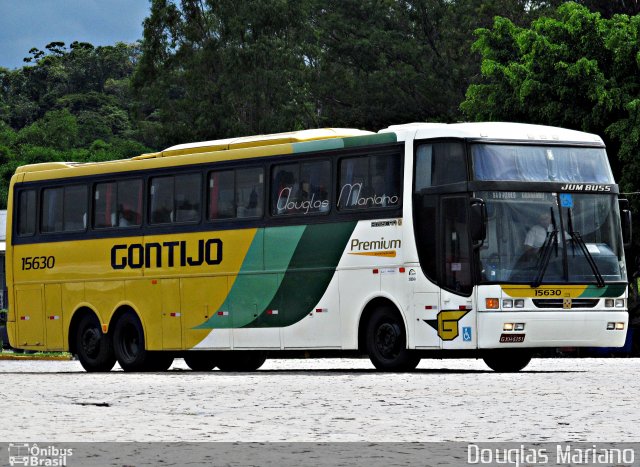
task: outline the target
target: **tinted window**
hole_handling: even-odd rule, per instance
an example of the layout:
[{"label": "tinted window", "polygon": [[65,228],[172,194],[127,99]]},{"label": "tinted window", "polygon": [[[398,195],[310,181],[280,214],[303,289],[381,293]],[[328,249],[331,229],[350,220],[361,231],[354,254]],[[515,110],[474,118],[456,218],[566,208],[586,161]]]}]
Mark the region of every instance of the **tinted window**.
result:
[{"label": "tinted window", "polygon": [[18,200],[18,235],[32,235],[35,233],[36,217],[36,194],[35,190],[25,190],[20,192]]},{"label": "tinted window", "polygon": [[304,215],[329,212],[330,208],[329,191],[331,176],[331,163],[327,161],[310,162],[278,165],[273,168],[272,175],[272,196],[271,207],[273,215]]},{"label": "tinted window", "polygon": [[397,155],[383,155],[379,156],[367,156],[341,159],[340,164],[340,180],[337,204],[339,209],[346,210],[396,207],[400,205],[402,188],[401,183],[401,158]]},{"label": "tinted window", "polygon": [[114,182],[100,183],[96,185],[94,195],[94,217],[93,224],[95,228],[102,228],[136,226],[141,225],[142,219],[142,180],[137,179]]},{"label": "tinted window", "polygon": [[467,181],[466,162],[464,149],[464,145],[460,143],[443,142],[443,143],[422,144],[418,148],[416,153],[415,174],[415,189],[417,193],[424,188]]},{"label": "tinted window", "polygon": [[201,174],[186,174],[182,175],[157,177],[151,179],[150,196],[150,220],[151,224],[174,223],[187,223],[198,222],[200,218],[201,194]]},{"label": "tinted window", "polygon": [[264,177],[262,168],[250,168],[237,170],[217,171],[209,174],[209,220],[241,218],[254,218],[262,216],[263,210]]},{"label": "tinted window", "polygon": [[84,230],[86,228],[87,206],[87,188],[84,184],[65,187],[44,189],[42,193],[41,232],[46,233],[76,231]]}]

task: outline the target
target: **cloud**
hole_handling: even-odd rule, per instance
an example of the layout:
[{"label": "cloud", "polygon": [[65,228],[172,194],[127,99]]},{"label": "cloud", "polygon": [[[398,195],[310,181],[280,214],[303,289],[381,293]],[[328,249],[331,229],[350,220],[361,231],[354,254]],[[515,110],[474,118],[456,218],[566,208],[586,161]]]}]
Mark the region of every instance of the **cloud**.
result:
[{"label": "cloud", "polygon": [[28,56],[29,50],[34,47],[42,49],[50,42],[61,41],[68,45],[74,41],[87,42],[97,45],[110,45],[119,42],[134,42],[142,38],[142,22],[149,12],[150,5],[148,0],[0,0],[0,66],[8,68],[17,68],[24,65],[23,58]]}]

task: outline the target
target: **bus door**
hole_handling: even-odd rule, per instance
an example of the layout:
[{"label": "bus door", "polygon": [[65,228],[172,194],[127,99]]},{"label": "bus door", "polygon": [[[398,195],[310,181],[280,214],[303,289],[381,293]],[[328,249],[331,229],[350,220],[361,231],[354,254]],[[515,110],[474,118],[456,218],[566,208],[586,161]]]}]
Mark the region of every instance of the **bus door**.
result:
[{"label": "bus door", "polygon": [[441,281],[440,306],[437,318],[438,334],[441,340],[441,347],[445,349],[476,348],[476,316],[472,293],[473,289],[472,259],[473,253],[469,232],[469,217],[470,197],[466,194],[456,195],[444,195],[440,197],[439,215],[440,221],[439,233],[440,264],[441,269],[440,274]]}]

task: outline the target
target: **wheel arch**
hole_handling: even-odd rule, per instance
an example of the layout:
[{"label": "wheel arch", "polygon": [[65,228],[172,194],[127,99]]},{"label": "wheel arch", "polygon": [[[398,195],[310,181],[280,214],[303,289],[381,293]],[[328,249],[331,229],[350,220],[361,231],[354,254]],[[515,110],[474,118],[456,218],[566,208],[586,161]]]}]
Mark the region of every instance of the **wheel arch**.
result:
[{"label": "wheel arch", "polygon": [[[70,353],[75,354],[77,349],[77,343],[75,338],[77,333],[78,326],[83,317],[89,315],[93,315],[98,321],[100,324],[100,317],[97,312],[93,308],[86,304],[82,304],[73,312],[69,326],[68,331],[67,339],[69,351]],[[104,329],[103,332],[104,335]]]},{"label": "wheel arch", "polygon": [[142,327],[146,350],[147,344],[147,329],[145,323],[140,314],[132,305],[126,303],[118,305],[118,306],[113,313],[109,322],[109,330],[112,330],[122,316],[128,313],[133,314],[139,321]]},{"label": "wheel arch", "polygon": [[361,312],[358,327],[358,350],[362,352],[366,352],[366,331],[368,323],[375,310],[381,307],[388,307],[399,316],[405,329],[405,334],[407,337],[407,348],[409,348],[409,331],[406,317],[397,303],[389,297],[385,296],[376,296],[368,301]]}]

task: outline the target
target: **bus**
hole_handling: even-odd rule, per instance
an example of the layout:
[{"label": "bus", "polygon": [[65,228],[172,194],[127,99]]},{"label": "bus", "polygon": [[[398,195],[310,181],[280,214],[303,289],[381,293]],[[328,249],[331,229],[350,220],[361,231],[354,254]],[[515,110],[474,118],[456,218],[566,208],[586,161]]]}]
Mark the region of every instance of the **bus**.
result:
[{"label": "bus", "polygon": [[411,371],[422,358],[479,357],[494,371],[517,372],[541,349],[568,347],[622,347],[629,324],[624,246],[630,242],[631,219],[627,201],[620,199],[601,137],[559,128],[510,123],[413,124],[392,126],[377,133],[352,129],[320,129],[184,144],[125,160],[95,163],[43,163],[18,168],[10,183],[7,232],[8,334],[13,348],[72,352],[87,371],[110,371],[117,361],[124,371],[164,371],[179,357],[193,370],[254,371],[268,358],[366,355],[379,371]]}]

